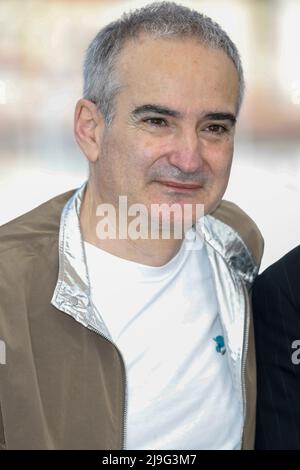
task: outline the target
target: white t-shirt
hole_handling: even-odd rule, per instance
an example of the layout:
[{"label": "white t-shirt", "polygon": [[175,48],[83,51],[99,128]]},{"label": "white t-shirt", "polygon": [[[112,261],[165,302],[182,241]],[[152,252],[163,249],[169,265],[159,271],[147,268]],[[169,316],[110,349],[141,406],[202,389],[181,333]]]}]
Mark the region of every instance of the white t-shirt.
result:
[{"label": "white t-shirt", "polygon": [[92,299],[107,327],[113,340],[122,354],[126,368],[127,400],[125,449],[240,449],[243,422],[241,404],[232,382],[227,355],[223,347],[218,353],[216,337],[223,337],[212,276],[206,250],[196,231],[194,242],[203,249],[188,249],[185,238],[178,253],[165,265],[158,267],[144,265],[115,256],[84,241],[91,287]]}]

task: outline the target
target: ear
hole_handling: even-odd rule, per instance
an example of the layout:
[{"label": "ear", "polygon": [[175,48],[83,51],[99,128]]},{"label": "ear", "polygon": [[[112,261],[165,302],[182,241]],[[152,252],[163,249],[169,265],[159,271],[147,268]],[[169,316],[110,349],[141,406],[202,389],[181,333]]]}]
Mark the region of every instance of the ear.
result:
[{"label": "ear", "polygon": [[84,99],[80,99],[76,105],[74,116],[74,132],[75,138],[79,146],[90,162],[96,162],[99,156],[101,139],[104,126],[104,122],[103,115],[97,109],[96,105],[91,101]]}]

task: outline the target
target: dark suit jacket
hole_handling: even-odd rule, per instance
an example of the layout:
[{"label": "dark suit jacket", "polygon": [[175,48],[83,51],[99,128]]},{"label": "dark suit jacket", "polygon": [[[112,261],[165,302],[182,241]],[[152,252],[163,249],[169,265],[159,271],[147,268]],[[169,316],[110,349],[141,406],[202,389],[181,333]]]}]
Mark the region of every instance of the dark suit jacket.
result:
[{"label": "dark suit jacket", "polygon": [[[298,246],[262,273],[257,279],[253,287],[253,296],[254,324],[257,359],[257,413],[256,436],[256,449],[300,449],[300,246]],[[294,341],[299,340],[298,345]]]}]

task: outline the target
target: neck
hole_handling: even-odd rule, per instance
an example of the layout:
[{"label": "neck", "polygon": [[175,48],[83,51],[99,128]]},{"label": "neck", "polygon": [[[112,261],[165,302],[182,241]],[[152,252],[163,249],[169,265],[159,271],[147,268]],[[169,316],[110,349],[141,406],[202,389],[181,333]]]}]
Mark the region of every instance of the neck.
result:
[{"label": "neck", "polygon": [[[99,217],[96,212],[97,206],[103,202],[98,195],[98,198],[88,182],[81,207],[80,218],[80,223],[83,240],[88,242],[118,257],[139,263],[152,266],[161,266],[165,264],[173,258],[179,250],[183,240],[172,237],[165,239],[161,238],[161,232],[158,239],[154,239],[149,236],[147,239],[137,238],[139,239],[133,239],[128,236],[120,239],[118,225],[115,231],[115,237],[109,237],[105,238],[97,236],[97,225],[99,222]],[[119,218],[116,209],[117,219]]]}]

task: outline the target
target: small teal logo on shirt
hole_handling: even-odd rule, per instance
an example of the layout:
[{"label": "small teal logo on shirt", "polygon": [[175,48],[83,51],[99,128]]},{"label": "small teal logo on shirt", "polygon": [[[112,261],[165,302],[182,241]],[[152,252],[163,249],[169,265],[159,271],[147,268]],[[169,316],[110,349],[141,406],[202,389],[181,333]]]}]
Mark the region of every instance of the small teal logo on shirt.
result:
[{"label": "small teal logo on shirt", "polygon": [[216,347],[216,351],[221,354],[224,355],[226,351],[226,349],[224,341],[224,337],[222,336],[218,336],[214,338],[213,338],[217,345]]}]

